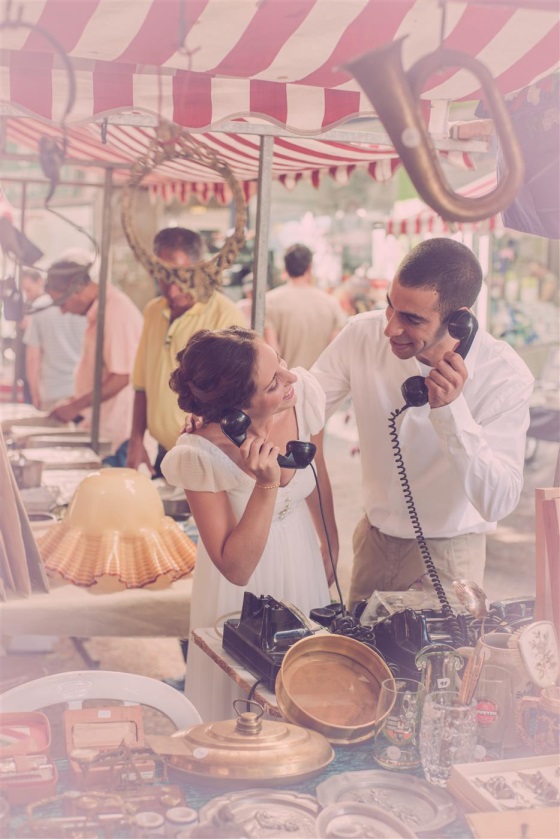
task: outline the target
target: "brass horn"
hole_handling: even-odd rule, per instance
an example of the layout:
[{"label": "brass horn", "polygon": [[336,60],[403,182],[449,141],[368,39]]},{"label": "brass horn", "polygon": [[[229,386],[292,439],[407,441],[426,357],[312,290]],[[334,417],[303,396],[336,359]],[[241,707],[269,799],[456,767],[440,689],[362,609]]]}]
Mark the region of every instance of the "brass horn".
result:
[{"label": "brass horn", "polygon": [[[406,73],[403,68],[401,57],[402,38],[346,63],[343,67],[354,76],[367,95],[384,125],[417,191],[423,200],[445,219],[451,221],[475,222],[492,216],[509,206],[517,193],[524,177],[524,160],[507,109],[488,69],[475,58],[461,51],[441,49],[418,60]],[[431,75],[446,66],[462,67],[472,72],[481,84],[503,152],[506,169],[495,190],[481,197],[469,198],[457,194],[447,183],[436,152],[421,112],[420,97],[424,83]]]}]

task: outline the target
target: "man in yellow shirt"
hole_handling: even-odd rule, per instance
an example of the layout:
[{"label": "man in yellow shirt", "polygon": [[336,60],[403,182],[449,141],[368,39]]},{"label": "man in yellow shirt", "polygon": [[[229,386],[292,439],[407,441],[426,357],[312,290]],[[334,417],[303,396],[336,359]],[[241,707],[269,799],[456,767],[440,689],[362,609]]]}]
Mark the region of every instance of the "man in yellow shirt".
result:
[{"label": "man in yellow shirt", "polygon": [[[135,468],[145,462],[153,475],[161,474],[158,467],[166,452],[172,448],[184,425],[184,415],[178,406],[176,396],[169,387],[169,378],[176,365],[176,356],[193,334],[201,329],[219,329],[234,325],[244,325],[242,314],[234,303],[220,291],[214,291],[207,302],[197,302],[192,295],[174,283],[169,285],[161,283],[161,296],[149,302],[144,311],[144,325],[136,357],[132,381],[135,392],[133,418],[128,451],[127,466]],[[154,240],[153,249],[156,256],[164,262],[180,267],[187,267],[202,260],[203,242],[199,234],[185,228],[175,227],[159,231]],[[146,429],[158,443],[158,453],[155,464],[152,465],[144,443]]]}]

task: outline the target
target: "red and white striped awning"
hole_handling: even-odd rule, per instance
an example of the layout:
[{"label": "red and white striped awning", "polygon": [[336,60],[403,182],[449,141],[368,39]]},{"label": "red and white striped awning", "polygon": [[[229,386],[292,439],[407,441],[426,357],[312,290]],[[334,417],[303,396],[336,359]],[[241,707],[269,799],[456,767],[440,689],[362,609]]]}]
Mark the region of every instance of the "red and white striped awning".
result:
[{"label": "red and white striped awning", "polygon": [[[439,235],[458,231],[467,232],[487,233],[502,228],[501,216],[497,215],[476,223],[450,223],[441,218],[435,211],[418,199],[412,199],[405,201],[396,202],[394,212],[387,220],[385,224],[386,233],[396,236],[403,235],[419,235],[430,234]],[[495,173],[491,173],[457,190],[460,195],[472,198],[484,195],[496,188],[497,179]]]},{"label": "red and white striped awning", "polygon": [[[327,175],[344,184],[356,168],[364,169],[377,181],[389,180],[400,161],[392,147],[367,144],[354,145],[317,140],[310,138],[295,139],[274,137],[272,176],[289,188],[304,179],[317,187],[322,176]],[[115,182],[121,182],[129,177],[128,165],[145,154],[154,136],[154,130],[128,126],[106,126],[105,142],[102,141],[100,124],[88,124],[69,128],[66,135],[68,144],[66,154],[70,158],[95,162],[124,164],[122,169],[115,169]],[[219,173],[192,160],[177,159],[161,164],[143,181],[156,194],[168,201],[175,198],[185,201],[193,193],[204,203],[211,195],[224,202],[232,200]],[[259,137],[254,135],[207,133],[192,135],[195,141],[199,139],[227,163],[243,186],[246,198],[250,197],[256,187],[260,152]],[[7,139],[36,153],[41,135],[50,135],[60,140],[62,135],[58,127],[30,119],[8,118],[6,122]],[[465,165],[471,165],[467,155],[462,155]]]},{"label": "red and white striped awning", "polygon": [[[444,46],[468,52],[486,64],[502,94],[512,93],[553,72],[559,63],[560,27],[556,0],[479,0],[475,2],[428,0],[21,0],[22,19],[48,30],[73,60],[78,94],[69,120],[75,124],[118,112],[140,112],[160,116],[188,128],[211,129],[226,119],[257,115],[297,133],[314,134],[358,116],[371,116],[373,107],[355,80],[343,68],[346,61],[403,36],[403,65],[405,69],[439,46],[442,13],[445,9]],[[37,32],[22,27],[1,29],[0,98],[14,114],[25,113],[56,122],[61,118],[67,99],[66,72],[54,46]],[[479,84],[473,74],[451,67],[423,93],[424,100],[471,100],[480,98]]]}]

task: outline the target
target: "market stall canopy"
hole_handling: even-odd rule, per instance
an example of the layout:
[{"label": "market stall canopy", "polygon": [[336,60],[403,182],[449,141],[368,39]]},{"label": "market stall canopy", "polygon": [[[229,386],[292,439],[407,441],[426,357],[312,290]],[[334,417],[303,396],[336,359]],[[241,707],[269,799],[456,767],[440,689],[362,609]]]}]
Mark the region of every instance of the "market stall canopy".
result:
[{"label": "market stall canopy", "polygon": [[[223,120],[256,115],[296,133],[315,134],[356,117],[373,115],[370,100],[342,65],[361,54],[404,36],[403,65],[405,71],[418,59],[439,47],[442,14],[444,18],[443,46],[468,52],[487,66],[502,94],[512,93],[553,72],[558,65],[560,27],[556,0],[478,0],[470,2],[427,0],[179,0],[23,0],[22,19],[50,33],[73,60],[78,96],[69,118],[74,124],[127,111],[161,116],[189,129],[216,129]],[[54,46],[39,33],[20,26],[3,29],[0,65],[1,100],[9,105],[3,113],[35,115],[47,120],[60,121],[67,99],[66,71]],[[480,99],[479,81],[471,74],[451,67],[422,93],[426,102]]]},{"label": "market stall canopy", "polygon": [[[272,176],[289,188],[303,179],[318,187],[321,175],[328,174],[340,183],[346,183],[355,168],[365,169],[376,181],[384,181],[390,178],[399,161],[393,147],[368,143],[356,144],[329,142],[314,139],[274,137]],[[115,169],[115,183],[129,178],[129,164],[145,153],[155,133],[149,128],[111,125],[101,130],[101,125],[91,124],[70,127],[66,132],[68,157],[106,164],[112,163],[123,166]],[[175,197],[185,201],[192,193],[204,202],[212,195],[224,202],[230,200],[226,185],[219,174],[194,160],[180,159],[165,162],[144,179],[144,183],[167,201]],[[255,188],[259,165],[260,145],[258,135],[205,133],[192,137],[202,141],[227,163],[243,187],[247,200]],[[6,138],[21,147],[36,153],[41,136],[61,137],[60,128],[33,119],[7,118],[6,123]],[[450,162],[463,167],[472,167],[470,155],[458,151],[442,152]]]},{"label": "market stall canopy", "polygon": [[[502,230],[503,226],[500,216],[496,215],[477,223],[462,223],[450,224],[443,219],[431,208],[417,198],[413,198],[396,202],[393,213],[385,222],[385,230],[387,234],[396,236],[403,235],[419,235],[428,234],[439,235],[456,231],[467,232],[475,232],[482,234],[497,230]],[[496,173],[491,173],[465,186],[458,189],[458,193],[466,197],[478,197],[486,194],[496,187]]]}]

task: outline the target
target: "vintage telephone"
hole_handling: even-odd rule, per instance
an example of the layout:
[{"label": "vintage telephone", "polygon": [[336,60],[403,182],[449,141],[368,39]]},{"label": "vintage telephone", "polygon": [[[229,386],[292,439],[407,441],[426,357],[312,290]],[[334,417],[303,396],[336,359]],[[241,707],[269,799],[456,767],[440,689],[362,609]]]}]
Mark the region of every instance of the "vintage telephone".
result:
[{"label": "vintage telephone", "polygon": [[277,601],[269,595],[257,596],[250,592],[245,592],[240,618],[232,618],[225,620],[223,628],[223,648],[243,663],[247,670],[264,683],[269,690],[274,691],[275,680],[285,654],[296,641],[313,634],[314,628],[310,621],[298,610],[293,606]]},{"label": "vintage telephone", "polygon": [[[316,447],[313,443],[298,440],[287,442],[286,455],[278,455],[278,464],[283,468],[304,469],[310,465],[316,453]],[[240,447],[246,438],[248,428],[251,423],[250,416],[238,409],[227,409],[223,414],[220,424],[223,432],[236,446]]]},{"label": "vintage telephone", "polygon": [[[408,480],[396,428],[396,418],[410,407],[419,407],[428,403],[428,392],[424,377],[414,376],[406,380],[400,388],[406,405],[392,413],[388,421],[394,456],[408,512],[426,568],[440,604],[444,633],[449,635],[452,644],[456,647],[468,644],[467,626],[461,617],[454,614],[446,595],[430,553],[416,510],[412,493]],[[382,652],[394,661],[394,651],[385,650],[386,645],[392,646],[395,633],[407,638],[407,645],[422,643],[428,635],[427,625],[410,610],[406,610],[391,617],[400,625],[385,635],[386,644],[383,643],[383,627],[376,631],[376,641]],[[459,309],[451,315],[448,322],[448,330],[451,336],[460,342],[455,351],[464,358],[470,349],[478,328],[478,323],[474,315],[468,309]],[[405,649],[406,645],[397,645]]]},{"label": "vintage telephone", "polygon": [[[449,334],[460,341],[455,351],[464,359],[468,353],[478,329],[478,322],[473,313],[466,309],[461,309],[454,312],[450,317],[448,323]],[[428,392],[424,377],[417,375],[409,378],[402,384],[401,391],[407,407],[420,407],[428,402]]]}]

